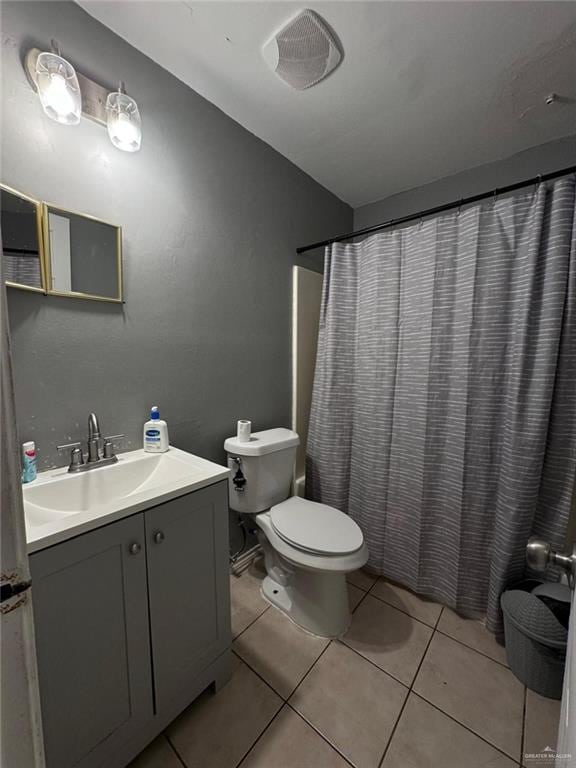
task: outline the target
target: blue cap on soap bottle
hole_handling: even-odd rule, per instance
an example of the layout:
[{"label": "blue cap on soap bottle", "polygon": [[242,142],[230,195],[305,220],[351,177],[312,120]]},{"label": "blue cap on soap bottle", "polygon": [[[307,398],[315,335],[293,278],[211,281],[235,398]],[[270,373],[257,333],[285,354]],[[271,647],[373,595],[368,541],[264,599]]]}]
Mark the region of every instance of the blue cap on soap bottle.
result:
[{"label": "blue cap on soap bottle", "polygon": [[158,406],[152,406],[150,414],[150,418],[153,420],[159,419],[160,415]]}]

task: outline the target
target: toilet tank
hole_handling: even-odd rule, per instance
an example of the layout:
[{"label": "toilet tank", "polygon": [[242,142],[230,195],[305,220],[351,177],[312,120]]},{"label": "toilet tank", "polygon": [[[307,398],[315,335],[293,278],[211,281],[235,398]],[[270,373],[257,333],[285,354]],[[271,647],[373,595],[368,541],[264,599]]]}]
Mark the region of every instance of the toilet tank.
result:
[{"label": "toilet tank", "polygon": [[296,432],[282,427],[253,433],[249,441],[243,442],[234,437],[229,438],[223,443],[228,456],[228,467],[232,470],[229,480],[229,501],[231,509],[242,513],[251,514],[259,513],[284,500],[290,496],[296,456],[296,449],[299,443],[299,438]]}]

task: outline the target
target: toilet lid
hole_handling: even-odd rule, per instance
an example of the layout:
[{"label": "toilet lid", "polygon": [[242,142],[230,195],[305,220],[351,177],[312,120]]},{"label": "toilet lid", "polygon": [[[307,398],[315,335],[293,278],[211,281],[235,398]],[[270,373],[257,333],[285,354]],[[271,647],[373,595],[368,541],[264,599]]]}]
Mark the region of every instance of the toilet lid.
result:
[{"label": "toilet lid", "polygon": [[342,555],[357,551],[363,544],[363,535],[358,525],[347,515],[336,509],[326,505],[306,500],[299,497],[292,497],[271,508],[270,515],[272,525],[276,533],[288,543],[302,550],[321,554]]}]

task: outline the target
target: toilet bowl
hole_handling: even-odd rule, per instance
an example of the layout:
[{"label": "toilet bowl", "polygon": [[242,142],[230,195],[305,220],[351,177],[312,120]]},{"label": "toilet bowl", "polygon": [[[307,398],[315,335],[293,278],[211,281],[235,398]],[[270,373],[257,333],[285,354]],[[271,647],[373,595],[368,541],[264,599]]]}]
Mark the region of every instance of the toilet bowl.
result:
[{"label": "toilet bowl", "polygon": [[265,599],[303,629],[317,636],[332,638],[342,635],[348,629],[350,618],[346,574],[363,566],[369,556],[360,528],[349,516],[332,507],[289,495],[291,485],[298,435],[290,430],[278,428],[253,434],[250,441],[245,443],[233,438],[226,440],[225,447],[232,472],[230,479],[230,506],[237,511],[252,515],[258,528],[258,537],[264,553],[267,573],[261,589]]}]

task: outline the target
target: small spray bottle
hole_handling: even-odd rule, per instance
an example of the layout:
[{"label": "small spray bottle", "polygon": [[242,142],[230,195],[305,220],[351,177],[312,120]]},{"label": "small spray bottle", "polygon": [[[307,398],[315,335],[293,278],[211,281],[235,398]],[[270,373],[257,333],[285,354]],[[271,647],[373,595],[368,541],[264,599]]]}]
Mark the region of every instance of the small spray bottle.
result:
[{"label": "small spray bottle", "polygon": [[29,441],[22,444],[22,463],[23,467],[22,472],[22,483],[28,483],[34,481],[37,476],[37,457],[35,445],[34,441]]}]

